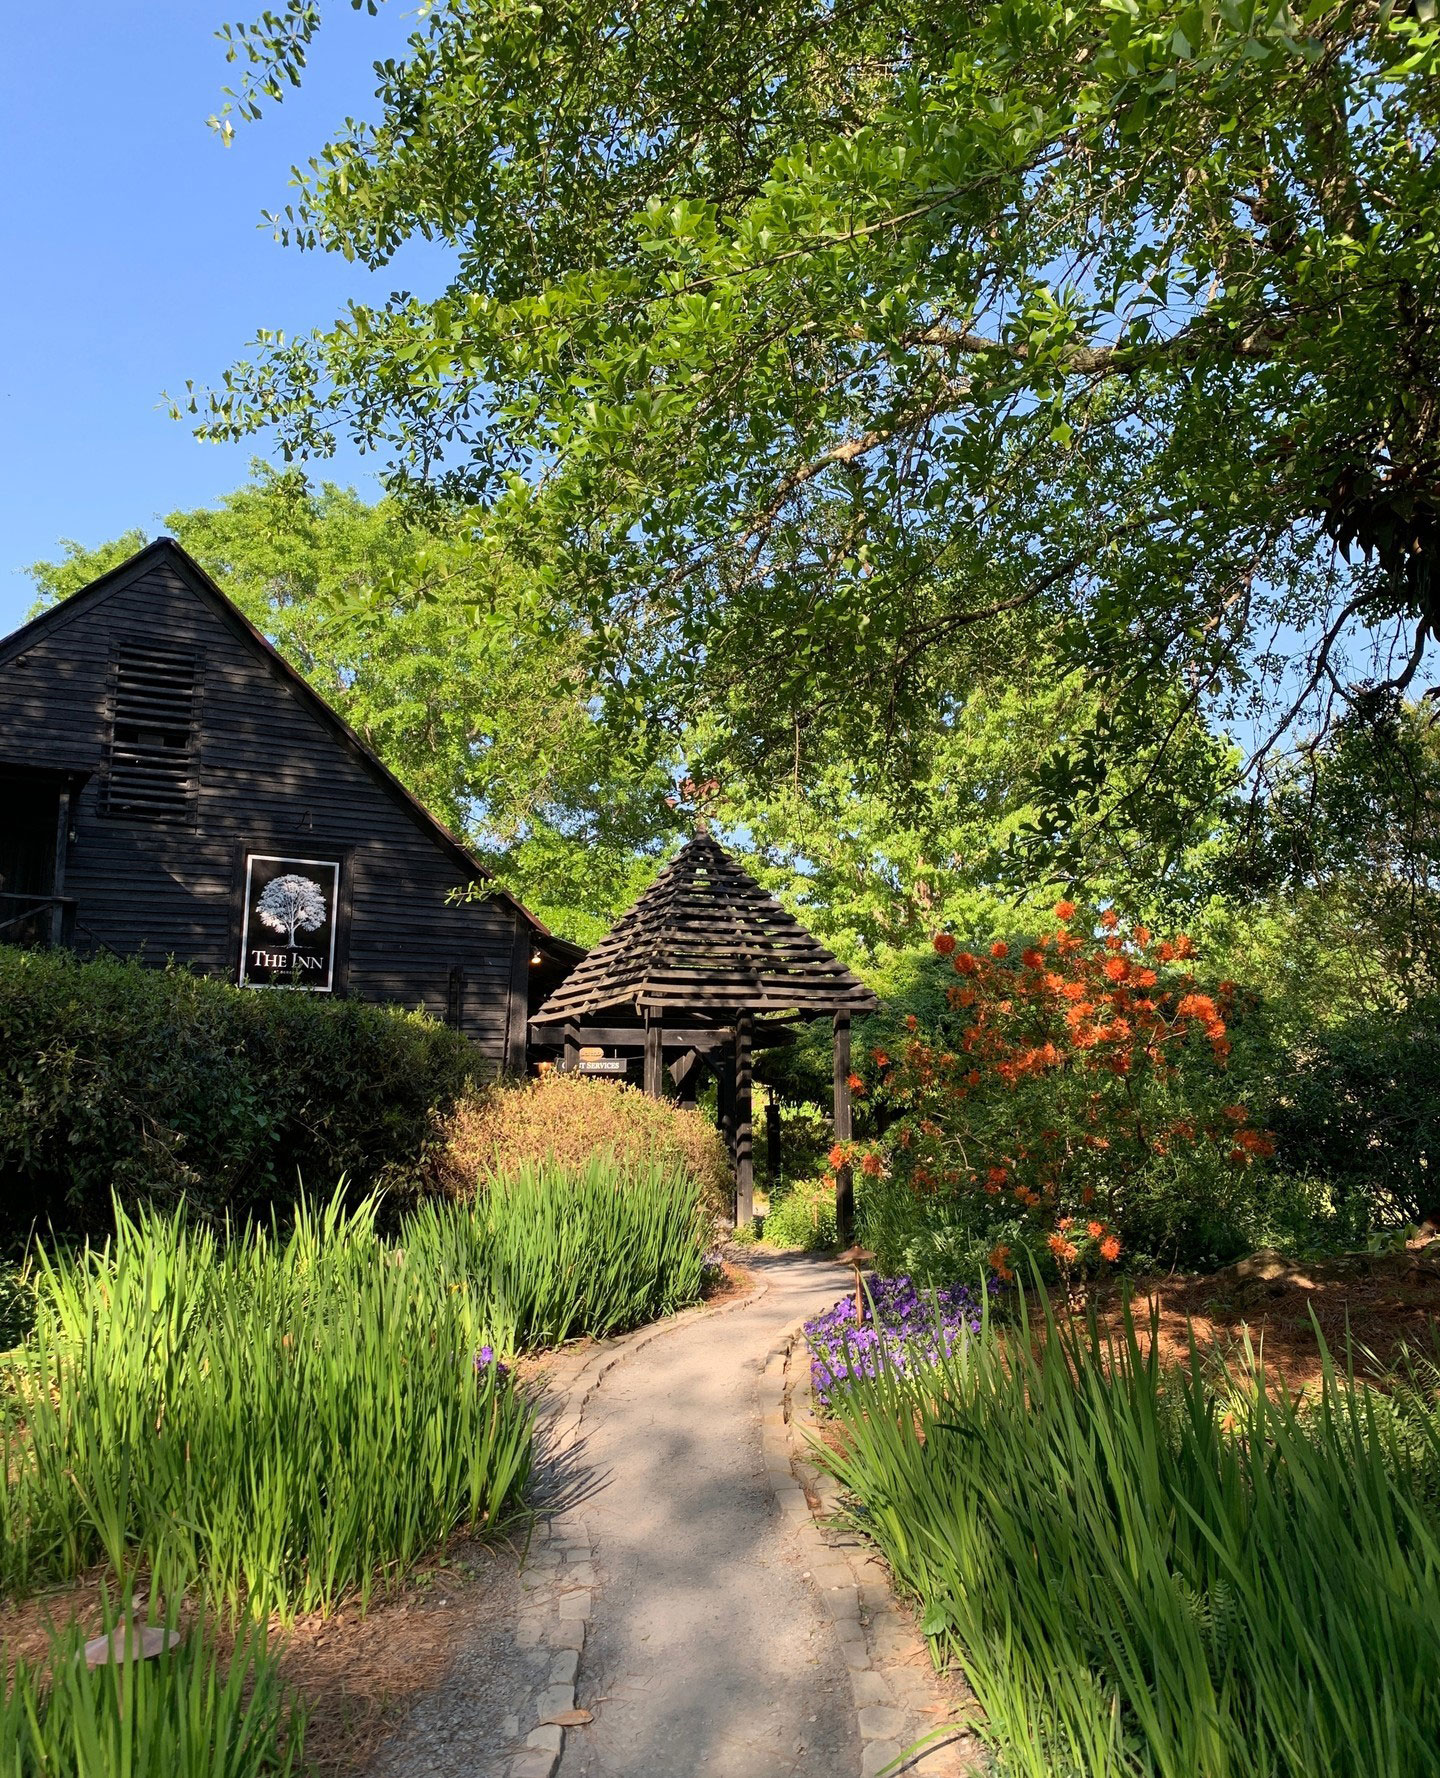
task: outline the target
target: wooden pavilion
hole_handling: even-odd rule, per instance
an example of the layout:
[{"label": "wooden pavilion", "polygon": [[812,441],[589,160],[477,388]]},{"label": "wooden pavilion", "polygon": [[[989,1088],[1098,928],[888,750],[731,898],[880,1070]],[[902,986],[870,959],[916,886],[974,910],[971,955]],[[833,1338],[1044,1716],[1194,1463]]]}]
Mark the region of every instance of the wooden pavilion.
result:
[{"label": "wooden pavilion", "polygon": [[[736,1173],[736,1227],[748,1225],[753,1216],[752,1064],[755,1048],[792,1040],[790,1024],[828,1015],[834,1026],[834,1136],[843,1143],[851,1135],[851,1017],[875,1009],[876,996],[701,829],[643,895],[543,1004],[530,1023],[533,1038],[561,1042],[564,1069],[580,1068],[582,1051],[641,1050],[645,1092],[663,1096],[666,1076],[690,1098],[702,1068],[709,1066],[718,1080],[718,1120],[729,1142]],[[837,1169],[837,1221],[842,1240],[849,1240],[853,1216],[853,1180],[848,1167]]]}]

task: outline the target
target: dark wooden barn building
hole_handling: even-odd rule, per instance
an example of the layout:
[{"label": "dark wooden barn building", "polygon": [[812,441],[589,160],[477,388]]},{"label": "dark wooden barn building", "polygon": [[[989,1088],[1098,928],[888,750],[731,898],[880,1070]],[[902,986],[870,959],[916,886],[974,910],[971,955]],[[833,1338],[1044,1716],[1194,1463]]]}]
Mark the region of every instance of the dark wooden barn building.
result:
[{"label": "dark wooden barn building", "polygon": [[68,944],[83,954],[106,951],[160,966],[170,959],[250,987],[278,986],[424,1008],[467,1033],[498,1069],[525,1067],[528,1019],[580,955],[499,887],[459,840],[429,814],[176,543],[164,538],[0,642],[0,941]]}]

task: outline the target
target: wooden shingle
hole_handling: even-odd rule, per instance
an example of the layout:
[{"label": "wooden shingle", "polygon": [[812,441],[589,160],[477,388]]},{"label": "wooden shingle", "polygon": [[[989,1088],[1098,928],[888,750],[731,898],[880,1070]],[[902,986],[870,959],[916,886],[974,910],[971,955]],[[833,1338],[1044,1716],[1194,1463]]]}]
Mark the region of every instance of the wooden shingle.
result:
[{"label": "wooden shingle", "polygon": [[608,1009],[631,1008],[636,1014],[658,1016],[682,1012],[787,1012],[810,1016],[873,1011],[875,995],[724,851],[708,833],[698,833],[658,876],[653,884],[539,1009],[533,1024],[564,1024]]}]

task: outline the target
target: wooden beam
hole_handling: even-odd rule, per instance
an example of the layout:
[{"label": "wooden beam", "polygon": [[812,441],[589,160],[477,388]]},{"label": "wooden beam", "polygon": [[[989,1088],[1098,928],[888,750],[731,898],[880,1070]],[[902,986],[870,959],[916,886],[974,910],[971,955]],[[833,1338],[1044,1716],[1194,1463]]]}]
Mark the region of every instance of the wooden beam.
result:
[{"label": "wooden beam", "polygon": [[[574,1033],[578,1043],[605,1047],[643,1050],[646,1030],[642,1025],[620,1026],[591,1025],[578,1020],[567,1021],[564,1026],[536,1020],[531,1022],[531,1037],[536,1043],[556,1042],[561,1029]],[[665,1050],[697,1050],[704,1054],[723,1045],[728,1048],[733,1039],[733,1028],[727,1025],[705,1026],[666,1025],[661,1032]],[[793,1035],[786,1026],[775,1021],[756,1021],[752,1041],[755,1047],[792,1041]]]},{"label": "wooden beam", "polygon": [[570,1025],[565,1028],[562,1070],[568,1073],[577,1071],[579,1062],[579,1037],[575,1026]]},{"label": "wooden beam", "polygon": [[644,1057],[643,1090],[649,1096],[657,1098],[664,1096],[663,1083],[663,1029],[659,1019],[647,1017],[644,1033]]},{"label": "wooden beam", "polygon": [[753,1016],[747,1012],[738,1015],[735,1032],[735,1113],[736,1230],[741,1231],[750,1229],[754,1221],[752,1099],[752,1046]]},{"label": "wooden beam", "polygon": [[[833,1128],[836,1142],[841,1144],[850,1142],[852,1134],[852,1110],[849,1080],[851,1069],[851,1021],[848,1014],[837,1013],[834,1018],[834,1067],[833,1071],[834,1103]],[[854,1194],[852,1168],[848,1164],[835,1168],[836,1223],[840,1245],[845,1248],[852,1244],[854,1233]]]}]

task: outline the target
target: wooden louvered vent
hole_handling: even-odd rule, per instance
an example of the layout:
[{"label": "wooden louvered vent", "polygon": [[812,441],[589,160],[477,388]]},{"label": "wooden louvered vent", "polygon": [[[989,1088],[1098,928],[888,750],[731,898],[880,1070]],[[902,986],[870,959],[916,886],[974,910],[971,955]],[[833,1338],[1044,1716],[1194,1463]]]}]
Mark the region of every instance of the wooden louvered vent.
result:
[{"label": "wooden louvered vent", "polygon": [[153,645],[121,645],[115,664],[113,708],[104,808],[108,815],[160,823],[188,823],[194,818],[198,767],[199,661],[195,652]]}]

